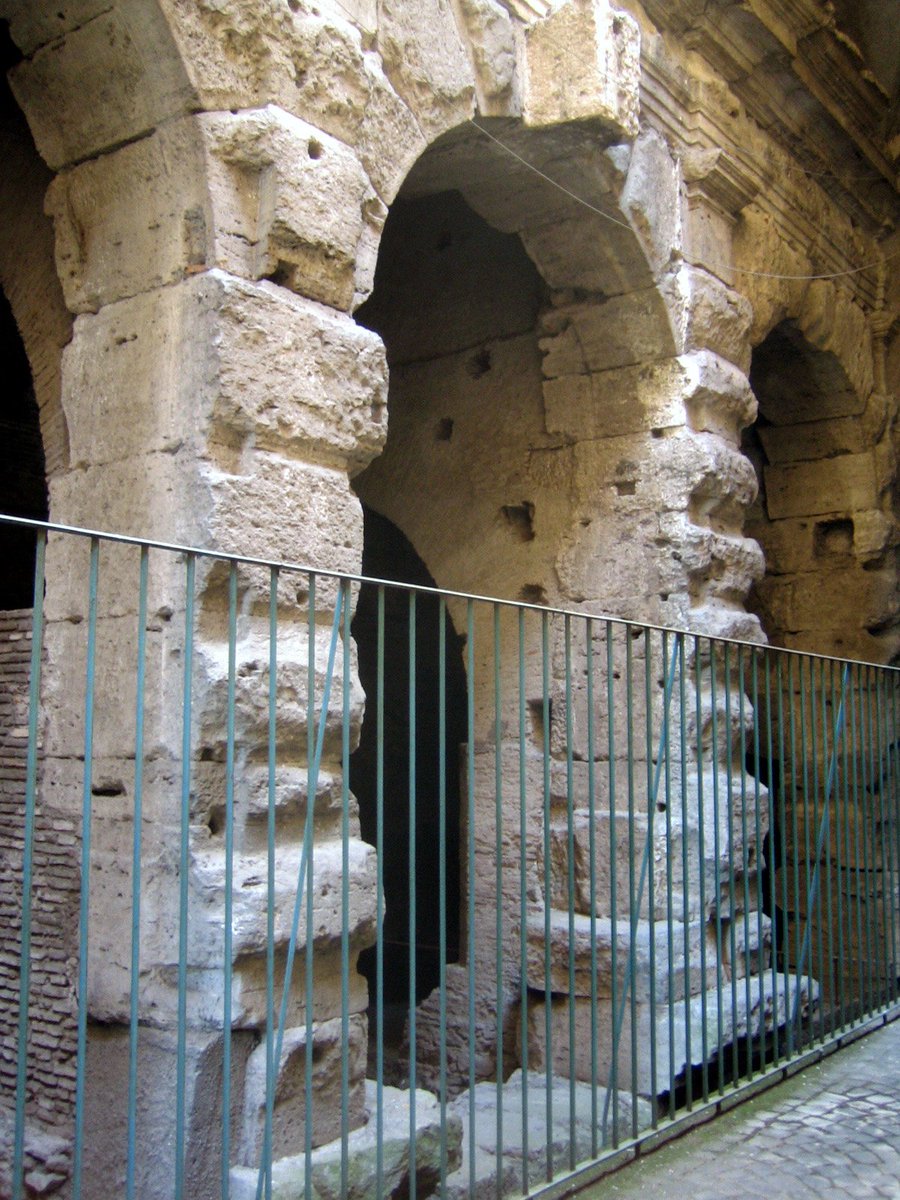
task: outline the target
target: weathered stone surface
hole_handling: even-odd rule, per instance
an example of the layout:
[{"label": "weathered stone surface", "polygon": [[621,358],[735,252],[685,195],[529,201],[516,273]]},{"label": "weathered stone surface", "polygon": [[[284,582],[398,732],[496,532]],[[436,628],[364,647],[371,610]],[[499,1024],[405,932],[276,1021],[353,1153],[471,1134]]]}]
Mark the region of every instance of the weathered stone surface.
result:
[{"label": "weathered stone surface", "polygon": [[682,426],[685,421],[684,397],[688,378],[679,360],[673,359],[664,362],[589,373],[556,376],[545,381],[543,388],[545,416],[548,431],[580,439],[618,436]]},{"label": "weathered stone surface", "polygon": [[[165,119],[189,110],[197,99],[159,3],[140,0],[126,0],[114,8],[85,5],[78,18],[85,18],[59,38],[52,38],[16,68],[12,83],[19,102],[26,111],[40,154],[54,170],[145,134]],[[36,28],[33,37],[45,37],[45,28]]]},{"label": "weathered stone surface", "polygon": [[702,349],[710,350],[746,372],[750,367],[751,349],[749,338],[752,316],[750,304],[740,292],[732,289],[707,271],[685,264],[677,270],[670,271],[660,285],[668,299],[672,321],[684,353]]},{"label": "weathered stone surface", "polygon": [[[365,1070],[367,1023],[363,1015],[350,1015],[345,1040],[341,1018],[313,1025],[311,1032],[312,1086],[312,1146],[319,1147],[340,1137],[344,1119],[350,1132],[369,1119],[365,1104]],[[306,1105],[307,1041],[311,1030],[304,1026],[285,1030],[274,1086],[271,1153],[276,1160],[300,1152],[305,1144],[307,1117]],[[264,1143],[266,1113],[267,1065],[267,1045],[264,1040],[249,1056],[246,1068],[243,1122],[239,1154],[239,1161],[250,1168],[259,1163]],[[346,1095],[342,1095],[342,1079],[345,1061],[348,1080]]]},{"label": "weathered stone surface", "polygon": [[877,506],[872,468],[873,460],[871,454],[857,454],[821,461],[769,467],[765,468],[766,502],[770,519],[807,516],[819,514],[852,512],[857,509],[870,510]]},{"label": "weathered stone surface", "polygon": [[[386,371],[380,339],[352,322],[270,283],[252,284],[215,270],[146,296],[137,296],[80,319],[65,357],[66,413],[70,425],[73,464],[93,466],[158,450],[170,456],[184,445],[198,458],[210,453],[223,470],[238,469],[243,446],[332,463],[366,463],[384,439]],[[134,417],[127,422],[113,420],[117,399],[125,389],[132,398]],[[331,389],[340,381],[341,405],[330,400]]]},{"label": "weathered stone surface", "polygon": [[[595,1058],[598,1082],[611,1082],[612,1063],[616,1060],[615,1084],[621,1088],[635,1088],[640,1096],[653,1097],[669,1090],[671,1081],[680,1077],[687,1067],[714,1061],[719,1047],[719,1007],[716,990],[669,1004],[640,1003],[637,1007],[637,1025],[632,1024],[631,1004],[620,1002],[615,1012],[610,1001],[600,1000],[593,1018],[590,1000],[564,997],[551,1001],[551,1043],[554,1074],[567,1078],[570,1071],[570,1015],[574,1012],[575,1026],[574,1057],[576,1078],[587,1082],[593,1078]],[[724,1045],[729,1046],[734,1039],[782,1027],[791,1013],[799,990],[799,1013],[804,1020],[819,1000],[819,984],[793,976],[766,971],[762,976],[748,976],[740,986],[721,990],[721,1015]],[[528,1067],[543,1071],[547,1058],[545,1030],[545,1001],[534,996],[528,1006]],[[592,1055],[592,1028],[597,1030],[596,1052]],[[632,1053],[637,1059],[637,1074],[632,1071]],[[617,1053],[614,1028],[620,1028]],[[670,1010],[674,1021],[674,1034],[670,1027]]]},{"label": "weathered stone surface", "polygon": [[608,0],[568,0],[553,12],[527,28],[524,82],[524,117],[526,124],[538,126],[572,120],[594,119],[602,122],[619,136],[633,136],[637,131],[640,38],[637,24],[631,16],[612,7]]},{"label": "weathered stone surface", "polygon": [[518,106],[513,93],[516,65],[516,48],[514,27],[508,10],[495,0],[462,0],[460,8],[466,31],[475,74],[475,86],[479,110],[486,115],[511,114]]},{"label": "weathered stone surface", "polygon": [[393,85],[409,106],[429,140],[467,119],[473,112],[474,91],[471,66],[449,0],[382,0],[379,5],[378,44],[385,70]]},{"label": "weathered stone surface", "polygon": [[[172,282],[212,266],[250,279],[271,278],[301,294],[339,308],[348,308],[353,297],[356,248],[361,238],[366,208],[375,196],[354,153],[335,139],[271,105],[254,112],[193,117],[168,123],[148,137],[58,175],[47,199],[56,227],[58,264],[70,310],[90,312],[107,303]],[[105,252],[109,241],[121,249],[114,257]]]},{"label": "weathered stone surface", "polygon": [[568,374],[600,371],[670,357],[675,349],[666,307],[656,289],[648,289],[585,306],[577,306],[565,313],[566,320],[555,336],[542,339],[541,347],[545,352],[543,371],[547,378]]},{"label": "weathered stone surface", "polygon": [[[310,1194],[317,1200],[370,1200],[376,1186],[376,1150],[378,1133],[377,1096],[374,1082],[366,1081],[366,1104],[369,1116],[366,1124],[350,1133],[347,1144],[348,1166],[347,1190],[342,1190],[341,1167],[343,1148],[341,1139],[313,1150]],[[459,1162],[462,1132],[460,1119],[452,1115],[442,1127],[440,1105],[432,1094],[420,1089],[415,1094],[415,1157],[416,1189],[422,1196],[435,1187],[440,1176],[441,1148],[445,1144],[449,1171],[454,1170]],[[382,1183],[386,1194],[405,1194],[411,1186],[410,1094],[395,1088],[385,1086],[380,1114]],[[305,1156],[280,1158],[272,1167],[272,1200],[292,1200],[305,1193]],[[255,1200],[258,1171],[247,1167],[233,1167],[230,1176],[232,1200]]]},{"label": "weathered stone surface", "polygon": [[756,418],[757,404],[745,373],[722,358],[708,351],[699,351],[681,358],[688,377],[686,392],[692,427],[698,431],[715,433],[738,446],[740,431]]},{"label": "weathered stone surface", "polygon": [[669,267],[674,248],[681,243],[679,184],[677,169],[664,140],[655,130],[647,129],[634,142],[627,177],[619,201],[622,212],[627,215],[639,239],[656,279]]},{"label": "weathered stone surface", "polygon": [[[462,1164],[446,1181],[446,1195],[453,1200],[489,1200],[499,1194],[518,1195],[526,1173],[534,1184],[545,1178],[549,1164],[568,1164],[571,1157],[578,1163],[592,1157],[594,1145],[602,1146],[611,1141],[614,1125],[621,1139],[633,1136],[633,1102],[630,1093],[618,1092],[610,1106],[612,1115],[600,1130],[594,1127],[594,1111],[604,1112],[607,1093],[576,1082],[573,1106],[569,1080],[551,1079],[537,1071],[516,1071],[503,1083],[502,1090],[492,1082],[477,1083],[474,1094],[465,1092],[452,1102],[451,1110],[463,1125]],[[638,1130],[649,1128],[652,1118],[651,1106],[641,1098],[637,1102],[636,1122]],[[502,1161],[498,1161],[496,1140],[497,1112],[502,1104],[504,1138]],[[476,1146],[471,1147],[469,1122],[472,1105],[475,1112]],[[551,1130],[547,1128],[548,1089],[553,1113]],[[475,1190],[471,1190],[473,1154]]]},{"label": "weathered stone surface", "polygon": [[[534,910],[528,918],[527,986],[535,994],[571,995],[606,999],[612,996],[614,976],[617,995],[621,997],[627,984],[639,1002],[696,994],[716,987],[717,979],[741,978],[760,969],[771,942],[769,918],[754,912],[734,921],[733,932],[728,919],[718,929],[716,922],[690,921],[686,934],[681,912],[674,914],[671,930],[667,922],[632,921],[631,915],[620,916],[614,926],[609,917],[594,919],[577,912],[571,920],[566,909],[553,909],[548,913]],[[731,941],[732,931],[735,941],[733,959]],[[546,957],[549,948],[549,974]]]}]

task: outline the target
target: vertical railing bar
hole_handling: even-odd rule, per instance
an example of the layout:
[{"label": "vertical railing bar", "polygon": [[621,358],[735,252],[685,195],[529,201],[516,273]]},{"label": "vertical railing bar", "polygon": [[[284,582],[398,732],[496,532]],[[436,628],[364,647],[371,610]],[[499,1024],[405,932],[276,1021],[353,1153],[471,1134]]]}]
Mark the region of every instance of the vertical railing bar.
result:
[{"label": "vertical railing bar", "polygon": [[[766,1061],[766,1012],[767,1008],[765,996],[766,972],[763,962],[764,939],[763,920],[764,888],[762,868],[763,844],[760,778],[761,765],[760,744],[760,728],[761,706],[759,674],[759,654],[755,648],[751,652],[751,675],[753,727],[752,747],[753,755],[753,798],[754,816],[753,820],[756,852],[756,933],[759,958],[758,982],[759,986],[759,1023],[758,1034],[760,1071],[764,1072]],[[749,974],[750,939],[748,935],[745,951],[748,960],[745,969]],[[776,998],[773,994],[772,1001],[774,1022]],[[748,1012],[748,1033],[752,1041]]]},{"label": "vertical railing bar", "polygon": [[735,1088],[739,1086],[740,1075],[739,1048],[737,1029],[738,997],[737,976],[737,890],[735,873],[734,820],[733,741],[732,724],[732,669],[730,657],[731,645],[726,642],[723,649],[724,703],[729,752],[728,771],[726,777],[727,840],[729,892],[729,946],[731,997],[731,1051],[732,1081]]},{"label": "vertical railing bar", "polygon": [[192,688],[196,556],[189,553],[186,558],[185,605],[185,628],[182,699],[183,704],[181,762],[182,776],[180,818],[179,885],[178,993],[176,1068],[175,1172],[174,1188],[175,1200],[182,1200],[184,1185],[184,1156],[186,1111],[185,1094],[187,1001],[187,952],[188,944],[189,850],[191,776]]},{"label": "vertical railing bar", "polygon": [[237,564],[232,560],[229,569],[228,609],[228,646],[225,785],[225,866],[224,889],[223,974],[223,1042],[222,1097],[221,1194],[223,1200],[228,1200],[231,1147],[232,994],[234,825],[235,723],[236,677],[237,595]]},{"label": "vertical railing bar", "polygon": [[[629,915],[629,928],[630,946],[627,971],[618,1008],[615,1007],[615,992],[614,988],[612,1059],[614,1064],[617,1060],[626,1005],[633,980],[637,924],[640,918],[639,909],[649,865],[650,852],[653,839],[653,814],[663,766],[663,756],[660,752],[654,776],[653,790],[649,805],[648,830],[641,862],[640,877],[637,893],[638,901]],[[677,633],[666,685],[660,746],[666,745],[669,737],[669,714],[679,647],[683,650],[683,634]],[[611,1080],[605,1099],[602,1123],[603,1136],[605,1142],[611,1096],[614,1091]],[[637,1123],[636,1072],[633,1068],[632,1089],[632,1127]],[[630,674],[631,629],[626,628],[626,666]],[[613,950],[616,944],[616,912],[613,904],[612,920]],[[631,901],[633,890],[633,867],[629,873],[629,897]],[[632,1058],[634,1054],[636,1033],[633,1022],[632,1037]],[[631,732],[629,728],[629,757],[632,758]],[[614,863],[614,842],[611,830],[612,858]],[[615,953],[613,959],[613,980],[615,980]],[[610,705],[610,721],[614,710]],[[616,873],[612,872],[613,887]]]},{"label": "vertical railing bar", "polygon": [[587,737],[588,789],[589,881],[590,978],[591,1100],[591,1149],[593,1158],[598,1154],[598,1050],[597,987],[596,886],[596,821],[594,672],[593,621],[588,616],[585,623],[586,681]]},{"label": "vertical railing bar", "polygon": [[[609,830],[610,908],[610,942],[611,946],[610,1007],[614,1023],[618,1012],[618,934],[616,845],[617,839],[616,816],[616,776],[615,735],[616,731],[614,685],[615,674],[614,625],[608,619],[605,623],[606,649],[607,699],[607,731]],[[606,1120],[612,1098],[613,1118],[611,1139],[613,1148],[617,1148],[619,1143],[618,1047],[613,1038],[612,1045],[610,1070],[604,1104],[602,1139],[605,1146],[607,1137]]]},{"label": "vertical railing bar", "polygon": [[875,729],[875,750],[877,757],[877,769],[873,783],[874,831],[877,841],[876,850],[880,874],[879,886],[876,890],[876,910],[883,927],[883,934],[879,940],[883,954],[882,984],[880,1006],[887,1006],[891,961],[891,932],[889,924],[885,919],[883,899],[889,881],[884,833],[884,806],[883,783],[885,768],[885,754],[882,691],[882,674],[876,667],[874,689]]},{"label": "vertical railing bar", "polygon": [[[699,950],[700,968],[701,1044],[702,1061],[701,1068],[701,1091],[703,1103],[707,1103],[709,1098],[709,1076],[708,1067],[709,1055],[707,1025],[708,1019],[708,999],[707,995],[705,925],[706,906],[705,867],[705,841],[704,818],[705,803],[703,770],[704,766],[703,742],[702,669],[701,641],[698,635],[693,639],[694,649],[694,699],[696,730],[697,809],[698,831],[698,875],[700,942]],[[685,950],[686,960],[690,959],[690,933],[686,930]]]},{"label": "vertical railing bar", "polygon": [[572,671],[571,616],[567,613],[564,619],[565,722],[566,754],[566,817],[567,853],[568,990],[569,1128],[569,1170],[574,1170],[576,1158],[575,1111],[576,1083],[575,974],[575,873],[573,724],[572,703]]},{"label": "vertical railing bar", "polygon": [[408,839],[408,890],[409,904],[408,925],[409,947],[408,958],[409,968],[407,1021],[409,1052],[409,1182],[410,1199],[417,1200],[417,1147],[416,1140],[417,1118],[417,1029],[416,996],[417,954],[417,749],[417,689],[416,685],[417,663],[417,592],[410,591],[408,598],[408,809],[409,818]]},{"label": "vertical railing bar", "polygon": [[134,800],[133,811],[131,925],[128,1094],[127,1115],[126,1200],[134,1200],[136,1179],[137,1105],[139,1014],[142,825],[143,791],[147,605],[149,554],[148,547],[142,546],[140,550],[137,634]]},{"label": "vertical railing bar", "polygon": [[81,880],[79,911],[79,959],[77,1005],[77,1041],[74,1148],[72,1179],[72,1200],[80,1200],[82,1183],[84,1140],[84,1103],[86,1070],[89,915],[91,851],[93,744],[96,656],[97,603],[100,543],[98,538],[92,537],[90,544],[89,602],[86,665],[82,830]]},{"label": "vertical railing bar", "polygon": [[29,682],[28,732],[22,862],[22,904],[20,946],[14,1138],[12,1168],[13,1200],[23,1200],[24,1192],[25,1115],[27,1080],[29,1001],[31,974],[31,930],[36,798],[44,615],[44,583],[47,534],[40,528],[36,535],[31,652],[30,657]]},{"label": "vertical railing bar", "polygon": [[[879,791],[881,814],[881,835],[887,880],[887,896],[893,898],[896,894],[896,880],[892,838],[890,834],[891,815],[889,798],[893,795],[892,786],[892,764],[893,740],[890,734],[890,709],[887,691],[887,674],[881,674],[879,707],[882,714],[881,728],[882,732],[882,742],[880,754]],[[888,989],[884,1003],[890,1003],[894,998],[898,973],[897,946],[897,926],[893,917],[892,900],[884,906],[889,951]]]},{"label": "vertical railing bar", "polygon": [[888,707],[890,730],[888,741],[886,785],[888,800],[888,827],[885,834],[890,849],[891,879],[889,917],[893,940],[892,997],[895,1003],[898,998],[898,984],[900,980],[900,963],[898,959],[900,935],[900,841],[895,833],[899,805],[896,800],[897,792],[897,755],[900,744],[898,740],[897,688],[894,675],[887,677],[894,684],[890,689],[890,695],[886,702]]},{"label": "vertical railing bar", "polygon": [[345,1195],[348,1191],[350,1119],[349,1113],[350,1021],[349,1009],[350,989],[350,937],[349,933],[350,911],[350,792],[349,788],[351,727],[350,722],[351,666],[352,645],[351,636],[351,617],[352,597],[350,580],[343,580],[340,585],[343,591],[342,681],[341,764],[341,841],[342,863],[341,894],[341,1024],[343,1053],[341,1057],[341,1157],[340,1166],[341,1194]]},{"label": "vertical railing bar", "polygon": [[[837,742],[834,747],[836,768],[833,793],[835,836],[835,847],[834,874],[837,883],[836,894],[837,922],[837,958],[835,963],[833,955],[833,914],[829,912],[830,948],[832,956],[837,1006],[832,1012],[832,1032],[834,1032],[834,1019],[836,1015],[838,1029],[844,1026],[844,973],[845,969],[844,958],[843,901],[842,897],[843,885],[842,875],[843,855],[843,814],[840,796],[840,785],[842,778],[839,765],[842,760]],[[830,662],[828,672],[829,690],[833,712],[835,703],[835,675],[836,663]],[[846,744],[846,737],[842,737],[839,742],[842,750]]]},{"label": "vertical railing bar", "polygon": [[[675,958],[674,935],[674,905],[673,894],[674,876],[672,846],[672,811],[671,750],[671,736],[667,727],[663,748],[665,779],[666,882],[667,967],[668,1073],[668,1109],[670,1119],[674,1119],[676,1111],[675,1070]],[[662,639],[662,655],[664,664],[669,661],[669,633],[663,630]]]},{"label": "vertical railing bar", "polygon": [[474,604],[471,599],[467,601],[466,618],[467,698],[467,961],[468,1003],[468,1127],[470,1152],[469,1159],[469,1187],[471,1195],[475,1196],[476,1180],[476,1122],[475,1099],[476,1074],[475,1065],[475,1033],[476,1011],[475,988],[475,940],[476,934],[475,857],[475,647]]},{"label": "vertical railing bar", "polygon": [[554,1065],[552,1026],[551,949],[551,909],[552,899],[550,822],[551,818],[551,780],[550,776],[551,722],[549,670],[549,616],[542,611],[541,619],[543,760],[544,921],[545,948],[544,953],[545,1087],[546,1154],[545,1159],[546,1178],[549,1183],[553,1177],[553,1087]]},{"label": "vertical railing bar", "polygon": [[[795,691],[799,685],[801,700],[801,714],[803,700],[802,661],[791,656],[788,660],[789,728],[790,759],[791,765],[790,794],[792,864],[792,902],[794,946],[794,969],[791,973],[794,980],[794,1011],[798,1012],[803,984],[802,974],[798,971],[802,939],[799,907],[800,899],[800,849],[797,774],[797,706]],[[795,1031],[798,1051],[802,1049],[805,1039],[802,1032],[793,1020],[788,1025]],[[799,670],[795,669],[799,661]]]},{"label": "vertical railing bar", "polygon": [[[769,835],[769,850],[767,864],[769,883],[770,930],[772,963],[771,969],[773,1001],[772,1037],[773,1052],[772,1065],[779,1066],[781,1057],[779,1034],[780,1027],[779,1010],[778,947],[776,889],[776,836],[777,832],[774,796],[775,787],[774,776],[772,672],[770,652],[765,652],[763,659],[766,719],[766,740],[767,820]],[[759,955],[760,967],[762,971],[763,953],[760,945]]]},{"label": "vertical railing bar", "polygon": [[[716,952],[715,984],[716,996],[716,1065],[719,1097],[724,1096],[724,1020],[722,986],[722,962],[723,948],[721,910],[721,840],[720,819],[718,689],[717,684],[717,643],[709,638],[710,667],[711,753],[714,869],[713,882],[715,899],[714,904],[714,925]],[[705,912],[701,913],[701,938],[704,934]]]},{"label": "vertical railing bar", "polygon": [[439,1098],[441,1116],[440,1131],[439,1189],[442,1200],[446,1195],[446,1184],[448,1164],[447,1123],[447,1014],[446,991],[447,943],[447,773],[446,752],[447,718],[446,676],[447,666],[446,643],[446,598],[441,594],[438,606],[438,818],[439,856],[438,873],[439,931],[438,965],[439,975]]},{"label": "vertical railing bar", "polygon": [[494,715],[495,889],[495,982],[496,1004],[496,1117],[495,1140],[497,1165],[496,1188],[497,1200],[502,1200],[505,1174],[504,1166],[503,1087],[504,1061],[504,1006],[503,961],[503,825],[502,702],[500,605],[493,604],[493,669]]},{"label": "vertical railing bar", "polygon": [[[628,872],[629,922],[629,949],[624,993],[628,997],[630,1014],[631,1106],[631,1137],[637,1137],[637,1092],[638,1066],[637,1029],[637,1004],[635,980],[637,947],[636,943],[640,917],[640,900],[636,883],[635,822],[634,685],[633,638],[630,628],[626,633],[626,772],[628,815]],[[649,831],[646,842],[649,848]]]},{"label": "vertical railing bar", "polygon": [[835,731],[835,737],[829,745],[828,736],[828,692],[826,686],[826,663],[822,659],[818,665],[818,677],[822,694],[822,761],[829,763],[823,807],[828,813],[828,834],[824,840],[824,877],[826,883],[824,902],[827,911],[824,920],[823,939],[828,945],[828,980],[829,1000],[827,1017],[829,1033],[834,1033],[834,922],[832,891],[832,836],[830,806],[833,802],[836,773],[838,766],[838,743],[839,731]]},{"label": "vertical railing bar", "polygon": [[[779,866],[782,878],[781,898],[782,902],[781,933],[775,932],[779,936],[786,1014],[791,1011],[791,993],[792,981],[796,987],[796,981],[789,970],[788,920],[789,904],[789,886],[787,856],[788,837],[785,789],[785,735],[784,690],[785,686],[783,666],[784,656],[778,653],[776,671],[778,742],[778,816],[779,840]],[[794,1025],[789,1019],[785,1021],[786,1059],[791,1060],[794,1055]],[[791,712],[793,708],[793,699],[791,695]]]},{"label": "vertical railing bar", "polygon": [[855,975],[856,991],[854,1009],[854,1020],[860,1020],[865,1006],[865,989],[863,955],[864,943],[868,960],[867,931],[864,935],[864,920],[861,872],[861,818],[859,789],[860,755],[858,712],[862,693],[862,677],[861,668],[857,667],[854,673],[855,685],[851,695],[850,716],[851,723],[853,820],[853,853],[855,880],[855,916],[857,945]]},{"label": "vertical railing bar", "polygon": [[[738,650],[738,702],[741,776],[740,795],[740,815],[742,851],[741,856],[743,891],[743,913],[744,947],[745,955],[750,943],[750,902],[749,873],[750,869],[748,839],[747,808],[747,756],[745,711],[746,699],[746,677],[745,654]],[[752,1010],[752,987],[750,971],[744,969],[744,996],[746,1007],[746,1037],[748,1046],[747,1061],[747,1080],[753,1080],[753,1049],[750,1022]],[[757,897],[760,889],[757,883]]]},{"label": "vertical railing bar", "polygon": [[[656,938],[654,873],[652,869],[647,872],[648,920],[649,942],[649,992],[650,1012],[654,1015],[650,1022],[649,1039],[651,1094],[658,1094],[656,1006]],[[652,649],[651,630],[647,627],[644,631],[644,648],[645,662],[644,679],[645,701],[645,740],[648,838],[655,819],[656,791],[654,787],[653,740],[652,715],[653,708],[652,669]],[[651,1120],[653,1129],[658,1127],[657,1107],[653,1104]]]},{"label": "vertical railing bar", "polygon": [[687,784],[688,764],[687,697],[685,638],[681,638],[678,644],[679,674],[679,733],[681,780],[682,854],[682,908],[681,919],[684,943],[684,980],[683,984],[685,1049],[685,1108],[689,1112],[693,1109],[692,1046],[690,1002],[691,998],[691,976],[688,949],[690,942],[689,852],[689,817]]},{"label": "vertical railing bar", "polygon": [[520,1008],[522,1095],[522,1117],[521,1121],[523,1193],[527,1194],[529,1190],[529,1141],[528,1098],[529,1094],[528,1013],[528,884],[526,724],[525,625],[525,609],[517,608],[518,634],[519,768],[519,814],[520,836],[519,884],[520,892],[520,961],[521,991]]},{"label": "vertical railing bar", "polygon": [[[845,705],[849,668],[848,663],[843,670],[841,700],[834,724],[833,749],[828,766],[822,818],[818,828],[815,846],[814,866],[807,896],[807,913],[809,914],[820,890],[819,883],[819,869],[824,843],[829,831],[829,799],[834,783],[834,774],[836,767],[837,741],[840,737],[845,718]],[[798,975],[802,976],[802,969],[805,958],[810,949],[811,922],[807,919],[800,959]],[[792,1019],[796,1022],[798,1005],[795,1009]],[[822,1023],[820,1021],[820,1036],[824,1036]]]},{"label": "vertical railing bar", "polygon": [[384,1094],[384,914],[384,743],[385,721],[385,588],[382,583],[377,589],[376,636],[376,848],[377,895],[376,916],[376,981],[375,996],[376,1018],[376,1197],[383,1195],[384,1168]]},{"label": "vertical railing bar", "polygon": [[873,996],[872,1011],[880,1007],[881,992],[880,981],[881,971],[877,913],[874,897],[877,852],[873,816],[873,781],[875,776],[874,757],[874,740],[872,692],[872,682],[873,670],[871,666],[866,667],[866,729],[867,751],[863,761],[865,789],[867,849],[870,853],[866,884],[866,903],[872,927],[872,949]]},{"label": "vertical railing bar", "polygon": [[[312,771],[308,767],[307,809],[301,857],[306,868],[305,893],[304,997],[305,1001],[304,1089],[304,1200],[313,1200],[312,1183],[312,1161],[314,1113],[313,1076],[315,996],[313,971],[314,919],[314,875],[315,831],[312,817],[318,781],[318,769],[312,779]],[[311,574],[307,621],[307,763],[316,763],[316,666],[317,652],[316,633],[317,619],[316,604],[317,578]],[[291,981],[286,967],[276,1054],[276,1073],[280,1070],[283,1032],[287,1017],[286,1002]],[[331,650],[336,648],[342,594],[338,590]],[[327,720],[328,697],[323,695],[319,724],[323,736]],[[304,891],[302,884],[298,889],[295,910],[298,919]]]},{"label": "vertical railing bar", "polygon": [[278,600],[279,570],[274,566],[269,572],[269,630],[267,740],[267,881],[266,1004],[266,1098],[264,1122],[263,1153],[265,1200],[272,1200],[273,1116],[275,1088],[274,1040],[275,1034],[275,887],[276,773],[277,751],[276,735],[277,721],[277,676]]},{"label": "vertical railing bar", "polygon": [[[846,911],[845,922],[841,922],[841,937],[846,933],[846,942],[843,947],[841,969],[841,1027],[846,1028],[853,1019],[853,1001],[852,990],[853,968],[854,919],[852,893],[850,786],[850,772],[851,734],[845,734],[842,740],[841,804],[843,813],[842,826],[842,847],[839,894],[844,902]],[[850,696],[849,702],[852,707],[855,684],[850,680],[849,685]]]},{"label": "vertical railing bar", "polygon": [[[826,714],[819,715],[820,703],[816,680],[817,659],[810,658],[810,710],[812,729],[813,829],[819,831],[821,820],[827,820],[827,816],[820,817],[821,782],[820,777],[820,738],[825,738]],[[823,998],[826,989],[823,918],[822,913],[821,862],[817,836],[813,864],[813,870],[816,886],[812,899],[809,928],[815,940],[810,950],[810,962],[812,967],[813,951],[816,955],[816,972]],[[826,1004],[820,1003],[818,1007],[818,1034],[820,1043],[825,1040]],[[828,752],[824,744],[821,748],[823,763]]]}]

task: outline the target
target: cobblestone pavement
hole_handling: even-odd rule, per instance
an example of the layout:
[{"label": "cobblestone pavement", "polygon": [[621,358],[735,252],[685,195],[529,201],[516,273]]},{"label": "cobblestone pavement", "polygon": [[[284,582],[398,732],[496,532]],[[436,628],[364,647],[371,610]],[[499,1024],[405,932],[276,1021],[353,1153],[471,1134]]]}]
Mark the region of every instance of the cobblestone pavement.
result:
[{"label": "cobblestone pavement", "polygon": [[895,1020],[767,1091],[580,1193],[580,1200],[768,1200],[803,1200],[836,1198],[900,1200],[900,1020]]}]

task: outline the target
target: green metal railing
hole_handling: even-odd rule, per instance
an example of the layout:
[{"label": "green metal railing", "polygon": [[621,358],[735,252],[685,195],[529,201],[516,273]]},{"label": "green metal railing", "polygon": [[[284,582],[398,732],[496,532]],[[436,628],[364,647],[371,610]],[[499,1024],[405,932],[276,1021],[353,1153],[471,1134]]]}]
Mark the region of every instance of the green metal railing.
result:
[{"label": "green metal railing", "polygon": [[[0,1107],[0,1195],[23,1197],[39,1176],[73,1197],[249,1197],[547,1195],[585,1179],[624,1150],[832,1043],[898,1004],[900,901],[900,674],[895,670],[568,612],[5,518],[35,529],[36,557],[29,680],[16,679],[28,725],[0,733],[27,742],[21,770],[4,780],[19,816],[0,842],[0,883],[20,897],[21,921],[0,933]],[[49,1111],[55,1071],[75,1080],[71,1112]],[[46,847],[70,850],[50,870]]]}]

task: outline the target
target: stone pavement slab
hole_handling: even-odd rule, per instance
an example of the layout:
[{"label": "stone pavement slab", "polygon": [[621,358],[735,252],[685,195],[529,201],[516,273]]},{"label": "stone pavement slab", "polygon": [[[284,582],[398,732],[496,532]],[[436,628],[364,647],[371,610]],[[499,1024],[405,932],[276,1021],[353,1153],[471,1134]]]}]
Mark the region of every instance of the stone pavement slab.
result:
[{"label": "stone pavement slab", "polygon": [[758,1200],[821,1200],[825,1198],[900,1200],[900,1019],[835,1052],[773,1088],[613,1174],[579,1194],[583,1200]]}]

